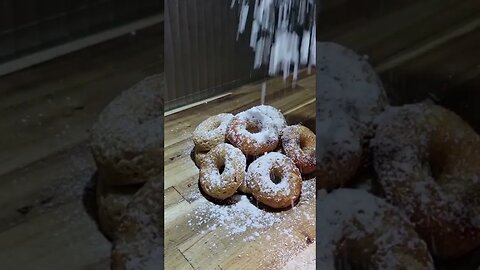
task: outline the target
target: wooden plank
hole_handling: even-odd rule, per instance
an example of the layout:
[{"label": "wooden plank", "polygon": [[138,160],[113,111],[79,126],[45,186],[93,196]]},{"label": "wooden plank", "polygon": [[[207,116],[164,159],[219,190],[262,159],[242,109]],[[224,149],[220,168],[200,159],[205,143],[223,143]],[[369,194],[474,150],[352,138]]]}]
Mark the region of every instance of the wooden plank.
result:
[{"label": "wooden plank", "polygon": [[[54,153],[68,148],[85,140],[87,136],[87,131],[98,116],[99,112],[116,96],[122,91],[149,75],[156,73],[161,69],[161,58],[151,56],[161,52],[160,37],[149,39],[159,33],[158,30],[149,30],[143,34],[139,34],[139,39],[125,37],[119,41],[93,48],[87,52],[81,52],[75,55],[59,59],[58,63],[34,68],[4,77],[0,81],[0,134],[0,175],[21,167]],[[84,58],[93,58],[92,63],[87,62]],[[135,45],[127,43],[136,41]]]},{"label": "wooden plank", "polygon": [[3,269],[9,270],[20,269],[30,269],[34,270],[51,269],[82,269],[101,258],[108,258],[110,255],[110,244],[99,232],[96,224],[82,209],[81,201],[77,201],[58,207],[53,211],[40,215],[32,219],[28,222],[24,222],[6,231],[0,232],[0,261]]},{"label": "wooden plank", "polygon": [[204,235],[201,239],[191,238],[187,241],[181,244],[179,248],[193,266],[198,269],[272,269],[281,268],[293,255],[306,247],[310,241],[305,239],[315,239],[315,228],[314,221],[303,218],[306,215],[315,216],[315,200],[310,200],[307,205],[299,206],[295,209],[296,213],[292,212],[279,224],[273,228],[261,233],[261,236],[250,242],[244,242],[241,235],[237,237],[229,238],[222,238],[220,229],[215,234],[211,232]]}]

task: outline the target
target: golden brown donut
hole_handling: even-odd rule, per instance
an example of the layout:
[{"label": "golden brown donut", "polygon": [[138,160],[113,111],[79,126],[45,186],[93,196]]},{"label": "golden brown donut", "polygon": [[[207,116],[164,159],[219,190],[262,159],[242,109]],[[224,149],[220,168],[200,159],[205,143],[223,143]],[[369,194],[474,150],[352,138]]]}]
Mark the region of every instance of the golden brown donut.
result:
[{"label": "golden brown donut", "polygon": [[195,163],[198,168],[200,168],[202,163],[207,155],[209,151],[200,151],[196,146],[194,149],[194,157]]},{"label": "golden brown donut", "polygon": [[107,181],[109,185],[127,185],[144,182],[160,173],[163,168],[163,102],[162,89],[164,85],[163,75],[154,75],[143,80],[124,92],[110,103],[102,112],[93,127],[90,135],[92,152],[96,162],[99,176]]},{"label": "golden brown donut", "polygon": [[378,180],[388,200],[403,210],[415,225],[420,235],[428,244],[434,255],[443,258],[457,258],[480,246],[480,176],[480,137],[469,125],[453,112],[439,106],[423,104],[413,104],[388,108],[376,121],[378,125],[377,132],[371,143],[375,170],[378,176]]},{"label": "golden brown donut", "polygon": [[164,208],[162,200],[164,190],[163,173],[158,176],[150,180],[134,195],[132,200],[128,205],[121,219],[120,224],[113,238],[113,247],[111,259],[111,270],[150,270],[159,269],[159,265],[163,266],[163,253],[164,243],[163,239],[164,223]]},{"label": "golden brown donut", "polygon": [[228,126],[234,115],[225,113],[220,113],[222,114],[215,115],[208,118],[199,124],[196,128],[193,133],[193,139],[195,146],[198,151],[207,151],[211,149],[217,145],[225,142],[227,126]]},{"label": "golden brown donut", "polygon": [[238,191],[239,191],[246,194],[251,194],[252,192],[250,188],[249,188],[247,183],[246,178],[245,179],[241,184],[238,189]]},{"label": "golden brown donut", "polygon": [[285,208],[293,205],[300,196],[302,184],[302,180],[300,172],[291,159],[284,155],[277,152],[271,152],[260,157],[249,165],[246,177],[247,185],[255,199],[268,206],[274,208]]},{"label": "golden brown donut", "polygon": [[373,119],[382,112],[387,103],[387,98],[382,84],[374,69],[364,58],[353,51],[341,45],[330,42],[317,42],[317,49],[318,53],[316,69],[317,73],[316,100],[317,104],[316,123],[317,147],[317,189],[332,189],[347,185],[355,181],[355,176],[359,171],[364,163],[368,161],[368,141],[374,133]]},{"label": "golden brown donut", "polygon": [[350,189],[338,189],[329,194],[318,194],[317,200],[317,269],[339,269],[404,270],[408,269],[423,270],[431,270],[435,269],[426,244],[415,232],[413,224],[403,215],[399,209],[365,191]]},{"label": "golden brown donut", "polygon": [[105,183],[105,179],[97,178],[96,191],[96,199],[98,219],[100,228],[107,237],[108,239],[112,239],[120,223],[121,216],[135,194],[143,184],[120,186],[109,186]]},{"label": "golden brown donut", "polygon": [[227,129],[227,138],[233,145],[241,150],[247,155],[258,156],[271,151],[277,148],[279,140],[279,133],[270,117],[266,116],[262,111],[255,107],[237,114],[230,123]]},{"label": "golden brown donut", "polygon": [[200,169],[199,178],[200,186],[207,195],[217,199],[222,200],[232,196],[243,182],[245,177],[246,159],[242,152],[238,149],[227,143],[223,143],[214,147],[207,155],[201,165]]},{"label": "golden brown donut", "polygon": [[280,135],[281,132],[287,125],[286,119],[279,109],[269,105],[261,105],[253,107],[253,109],[257,109],[272,120],[274,126]]},{"label": "golden brown donut", "polygon": [[301,125],[292,125],[294,126],[289,126],[283,129],[281,139],[283,148],[285,152],[285,155],[289,157],[294,161],[295,165],[299,168],[301,173],[306,174],[312,173],[316,167],[316,137],[314,133],[306,127]]}]

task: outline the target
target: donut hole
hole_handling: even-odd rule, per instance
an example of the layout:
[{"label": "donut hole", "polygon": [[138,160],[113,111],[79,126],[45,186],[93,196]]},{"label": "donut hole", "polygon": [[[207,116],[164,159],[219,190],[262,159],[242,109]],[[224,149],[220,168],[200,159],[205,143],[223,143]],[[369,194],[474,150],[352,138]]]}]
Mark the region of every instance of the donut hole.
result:
[{"label": "donut hole", "polygon": [[225,169],[225,165],[224,164],[220,166],[218,170],[219,170],[219,174],[223,174],[223,173]]},{"label": "donut hole", "polygon": [[262,130],[261,129],[257,123],[253,122],[250,121],[246,123],[246,127],[245,127],[248,132],[253,134],[258,133]]},{"label": "donut hole", "polygon": [[225,170],[225,159],[221,157],[217,158],[215,163],[216,167],[217,168],[220,175],[222,175]]},{"label": "donut hole", "polygon": [[301,150],[305,150],[308,146],[308,144],[306,138],[304,136],[300,136],[300,140],[299,145]]},{"label": "donut hole", "polygon": [[276,185],[281,183],[282,179],[282,171],[277,168],[275,168],[270,171],[270,180]]}]

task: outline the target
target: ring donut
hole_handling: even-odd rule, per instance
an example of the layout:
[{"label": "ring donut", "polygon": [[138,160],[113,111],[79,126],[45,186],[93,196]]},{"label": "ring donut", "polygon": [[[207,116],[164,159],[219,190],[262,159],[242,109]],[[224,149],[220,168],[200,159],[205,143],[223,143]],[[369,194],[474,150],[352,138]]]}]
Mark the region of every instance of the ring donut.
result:
[{"label": "ring donut", "polygon": [[199,124],[196,128],[193,133],[193,139],[195,146],[198,151],[207,151],[211,149],[217,145],[225,142],[225,138],[227,127],[232,119],[234,115],[225,113],[220,113],[222,114],[215,115],[208,118]]},{"label": "ring donut", "polygon": [[96,200],[98,219],[100,229],[109,239],[113,239],[115,232],[119,226],[122,215],[136,192],[141,188],[143,184],[116,186],[110,186],[106,184],[104,179],[97,177],[96,190]]},{"label": "ring donut", "polygon": [[300,172],[291,159],[284,155],[277,152],[271,152],[260,157],[249,165],[246,177],[247,185],[255,199],[268,206],[274,208],[286,208],[293,205],[295,201],[299,198],[301,192],[302,180]]},{"label": "ring donut", "polygon": [[236,115],[230,123],[227,129],[227,139],[235,146],[247,155],[258,156],[271,151],[277,148],[279,140],[279,134],[274,125],[273,121],[258,109],[253,108]]},{"label": "ring donut", "polygon": [[368,140],[373,136],[374,130],[373,119],[380,113],[388,103],[386,93],[379,77],[373,68],[364,58],[353,51],[341,45],[331,42],[317,42],[317,72],[316,99],[317,103],[316,126],[318,160],[317,161],[317,189],[326,189],[330,190],[350,184],[355,180],[355,176],[369,158],[368,149]]},{"label": "ring donut", "polygon": [[378,125],[376,134],[371,143],[374,165],[378,180],[388,200],[405,211],[407,215],[416,226],[418,232],[427,242],[434,255],[443,258],[457,258],[480,246],[480,172],[480,137],[470,126],[454,113],[437,105],[412,104],[399,107],[388,108],[376,121]]},{"label": "ring donut", "polygon": [[163,174],[146,182],[133,196],[131,201],[127,206],[122,216],[118,227],[114,234],[110,264],[110,270],[135,270],[158,269],[158,266],[163,263],[164,239],[164,206],[159,199],[164,195],[164,183]]},{"label": "ring donut", "polygon": [[313,172],[316,168],[316,137],[314,133],[306,127],[301,125],[293,125],[285,128],[282,132],[281,140],[284,151],[287,156],[291,158],[303,174],[308,174]]},{"label": "ring donut", "polygon": [[194,150],[194,157],[195,163],[198,168],[200,168],[202,163],[205,159],[209,151],[203,151],[197,150],[199,149],[195,147]]},{"label": "ring donut", "polygon": [[110,103],[101,113],[97,121],[93,126],[90,136],[90,145],[98,170],[99,177],[105,179],[109,185],[126,185],[143,183],[150,179],[159,175],[163,170],[163,101],[162,90],[164,86],[163,75],[154,75],[143,80],[124,92]]},{"label": "ring donut", "polygon": [[207,155],[201,165],[199,177],[200,184],[205,193],[210,196],[217,199],[222,200],[232,196],[243,182],[245,177],[246,159],[242,152],[238,149],[229,144],[223,143],[214,147]]},{"label": "ring donut", "polygon": [[269,105],[260,105],[252,108],[253,109],[257,109],[271,119],[275,128],[276,128],[279,133],[288,125],[284,116],[279,109]]},{"label": "ring donut", "polygon": [[385,201],[365,191],[350,189],[338,189],[328,194],[317,196],[317,230],[321,234],[317,241],[317,269],[378,269],[401,270],[405,269],[428,270],[434,270],[434,264],[426,244],[417,234],[413,225],[398,209]]}]

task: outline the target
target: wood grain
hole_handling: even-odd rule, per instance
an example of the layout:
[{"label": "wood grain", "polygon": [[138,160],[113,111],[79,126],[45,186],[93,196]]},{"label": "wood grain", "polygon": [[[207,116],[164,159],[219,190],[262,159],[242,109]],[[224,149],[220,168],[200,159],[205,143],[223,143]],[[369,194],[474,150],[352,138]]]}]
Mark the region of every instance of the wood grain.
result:
[{"label": "wood grain", "polygon": [[111,245],[99,231],[95,218],[93,184],[95,165],[86,140],[89,129],[102,109],[122,91],[146,77],[163,70],[162,24],[110,41],[4,77],[0,77],[0,264],[2,270],[28,269],[35,270],[56,270],[107,270],[109,266]]}]

